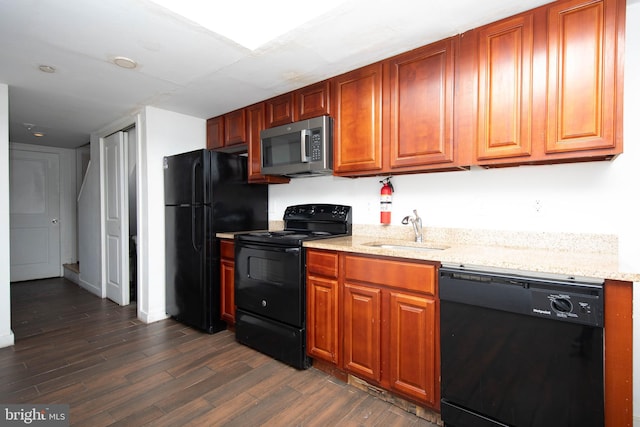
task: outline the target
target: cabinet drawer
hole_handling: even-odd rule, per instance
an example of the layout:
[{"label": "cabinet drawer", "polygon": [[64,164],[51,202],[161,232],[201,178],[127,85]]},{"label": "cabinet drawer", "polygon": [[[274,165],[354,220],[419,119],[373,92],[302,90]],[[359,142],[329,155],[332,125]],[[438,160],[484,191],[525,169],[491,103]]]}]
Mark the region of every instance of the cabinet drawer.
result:
[{"label": "cabinet drawer", "polygon": [[338,274],[338,256],[337,252],[332,252],[312,250],[307,250],[307,269],[310,274],[316,274],[328,277],[337,278]]},{"label": "cabinet drawer", "polygon": [[401,260],[394,260],[383,258],[373,258],[351,255],[345,255],[345,279],[353,281],[359,281],[407,290],[435,295],[436,291],[436,266],[431,264]]},{"label": "cabinet drawer", "polygon": [[220,243],[220,257],[223,258],[227,258],[233,260],[235,256],[234,253],[234,242],[231,240],[221,240]]}]

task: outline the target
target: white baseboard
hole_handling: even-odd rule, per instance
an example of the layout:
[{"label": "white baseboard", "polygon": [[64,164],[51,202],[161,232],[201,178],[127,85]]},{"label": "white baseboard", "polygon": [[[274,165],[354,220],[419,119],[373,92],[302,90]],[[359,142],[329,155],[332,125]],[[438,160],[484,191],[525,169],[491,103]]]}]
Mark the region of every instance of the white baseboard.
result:
[{"label": "white baseboard", "polygon": [[74,272],[69,269],[65,268],[64,269],[63,277],[79,285],[80,285],[80,279],[78,273]]},{"label": "white baseboard", "polygon": [[105,298],[102,294],[102,290],[94,285],[88,282],[87,282],[80,277],[78,279],[78,285],[97,296],[101,298]]},{"label": "white baseboard", "polygon": [[147,323],[151,323],[169,318],[171,316],[169,316],[164,312],[160,312],[148,313],[143,311],[139,311],[138,313],[138,317],[142,322]]},{"label": "white baseboard", "polygon": [[12,331],[9,331],[9,333],[5,335],[0,336],[0,348],[7,347],[14,345],[15,341],[14,340],[14,335]]}]

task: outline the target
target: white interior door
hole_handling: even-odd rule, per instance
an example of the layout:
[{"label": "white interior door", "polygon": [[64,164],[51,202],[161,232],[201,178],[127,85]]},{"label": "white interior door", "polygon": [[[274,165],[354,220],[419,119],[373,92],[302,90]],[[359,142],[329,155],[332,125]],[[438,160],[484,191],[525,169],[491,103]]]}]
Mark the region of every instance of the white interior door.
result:
[{"label": "white interior door", "polygon": [[104,276],[106,284],[106,297],[121,305],[128,305],[130,301],[129,294],[128,212],[128,205],[126,185],[127,181],[125,176],[127,155],[126,144],[126,133],[118,132],[103,139],[102,152],[103,165],[105,234],[104,238],[105,246],[104,250],[105,256]]},{"label": "white interior door", "polygon": [[10,149],[10,281],[20,281],[62,276],[62,270],[60,252],[60,190],[59,157],[57,153],[51,153]]}]

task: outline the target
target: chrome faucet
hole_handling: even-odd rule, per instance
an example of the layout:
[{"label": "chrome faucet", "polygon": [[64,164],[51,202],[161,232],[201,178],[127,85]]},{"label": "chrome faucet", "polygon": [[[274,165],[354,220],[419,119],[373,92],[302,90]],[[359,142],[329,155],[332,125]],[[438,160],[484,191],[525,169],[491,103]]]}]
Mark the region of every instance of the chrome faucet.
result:
[{"label": "chrome faucet", "polygon": [[417,210],[413,209],[414,216],[407,216],[403,218],[402,223],[403,224],[407,225],[410,221],[414,229],[415,237],[415,242],[423,242],[422,229],[422,220],[418,215]]}]

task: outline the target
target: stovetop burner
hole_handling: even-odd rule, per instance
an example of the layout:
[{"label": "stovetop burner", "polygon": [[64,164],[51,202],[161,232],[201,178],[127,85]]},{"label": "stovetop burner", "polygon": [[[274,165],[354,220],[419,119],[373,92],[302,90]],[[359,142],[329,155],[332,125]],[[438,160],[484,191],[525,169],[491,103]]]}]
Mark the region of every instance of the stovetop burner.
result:
[{"label": "stovetop burner", "polygon": [[351,206],[324,204],[305,204],[286,207],[283,218],[285,229],[277,231],[260,231],[237,235],[239,240],[279,244],[300,245],[304,241],[347,235],[352,235]]}]

